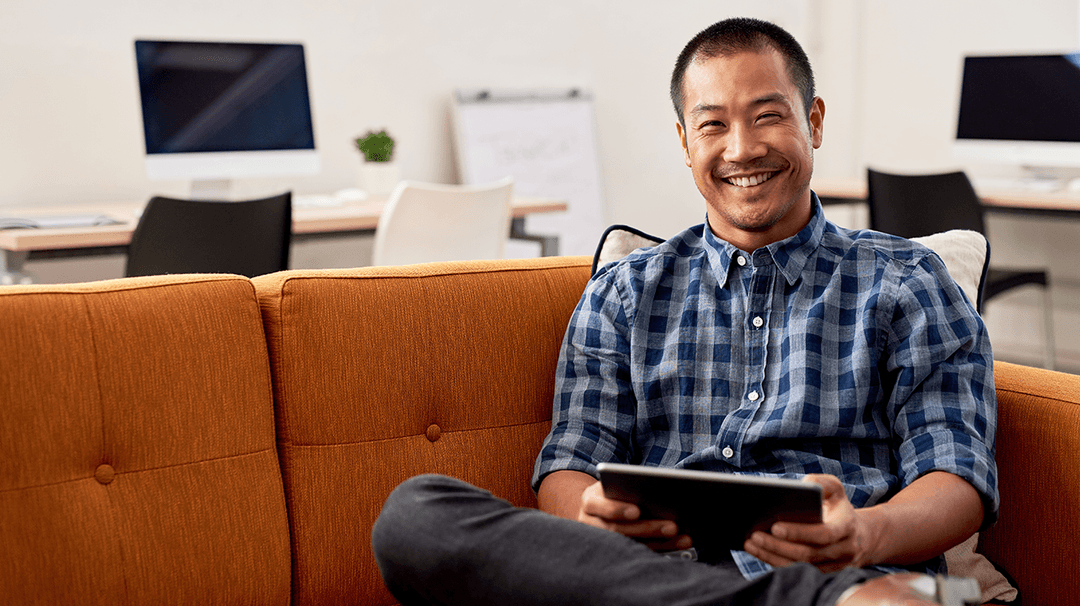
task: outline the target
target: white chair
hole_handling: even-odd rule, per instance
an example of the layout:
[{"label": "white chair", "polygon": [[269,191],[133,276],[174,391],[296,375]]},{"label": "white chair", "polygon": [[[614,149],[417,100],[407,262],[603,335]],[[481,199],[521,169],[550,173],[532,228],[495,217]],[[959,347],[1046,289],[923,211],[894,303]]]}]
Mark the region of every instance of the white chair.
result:
[{"label": "white chair", "polygon": [[512,178],[508,177],[498,182],[474,186],[433,184],[403,181],[393,191],[376,228],[372,257],[373,265],[400,265],[440,261],[494,259],[503,258],[506,240],[510,235]]}]

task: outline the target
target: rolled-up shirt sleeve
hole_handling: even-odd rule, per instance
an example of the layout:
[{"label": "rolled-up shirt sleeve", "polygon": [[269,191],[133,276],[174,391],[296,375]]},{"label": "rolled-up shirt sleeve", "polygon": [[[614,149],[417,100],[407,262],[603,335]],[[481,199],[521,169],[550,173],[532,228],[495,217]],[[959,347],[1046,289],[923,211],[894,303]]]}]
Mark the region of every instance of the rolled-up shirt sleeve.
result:
[{"label": "rolled-up shirt sleeve", "polygon": [[626,309],[612,275],[602,271],[588,285],[572,316],[565,334],[557,367],[551,431],[545,441],[535,464],[532,485],[536,491],[546,474],[560,470],[578,470],[596,476],[596,464],[603,461],[628,462],[634,458],[632,441],[635,413],[635,403],[630,380],[630,350]]},{"label": "rolled-up shirt sleeve", "polygon": [[899,443],[895,450],[900,478],[904,487],[930,471],[946,471],[965,479],[980,493],[985,505],[984,528],[996,520],[999,502],[994,451],[996,424],[996,398],[991,347],[985,326],[936,255],[930,254],[906,270],[910,273],[895,282],[897,290],[888,347],[887,376],[892,382],[888,415]]}]

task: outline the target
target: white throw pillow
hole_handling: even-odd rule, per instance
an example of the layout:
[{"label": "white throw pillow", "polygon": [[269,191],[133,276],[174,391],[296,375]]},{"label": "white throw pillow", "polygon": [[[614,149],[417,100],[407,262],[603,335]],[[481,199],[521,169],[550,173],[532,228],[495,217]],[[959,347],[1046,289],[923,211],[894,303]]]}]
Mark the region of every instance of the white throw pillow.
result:
[{"label": "white throw pillow", "polygon": [[978,232],[967,230],[950,230],[950,231],[911,239],[935,251],[943,261],[949,273],[961,288],[973,306],[977,306],[981,284],[984,276],[988,253],[988,243],[984,236]]}]

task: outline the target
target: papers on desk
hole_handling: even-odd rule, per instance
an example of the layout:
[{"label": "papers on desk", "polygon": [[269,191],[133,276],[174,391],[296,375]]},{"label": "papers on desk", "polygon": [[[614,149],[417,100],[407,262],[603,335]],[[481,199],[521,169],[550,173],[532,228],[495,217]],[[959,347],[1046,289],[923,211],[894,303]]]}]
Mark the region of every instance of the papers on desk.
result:
[{"label": "papers on desk", "polygon": [[113,225],[123,223],[107,215],[99,214],[70,214],[68,215],[46,215],[38,216],[6,217],[0,216],[0,229],[25,228],[37,228],[41,229],[58,228],[71,228]]},{"label": "papers on desk", "polygon": [[345,189],[337,191],[333,194],[312,194],[294,195],[292,201],[293,206],[299,208],[337,207],[352,202],[361,202],[367,199],[368,195],[365,191],[357,189]]},{"label": "papers on desk", "polygon": [[1068,183],[1060,179],[1048,178],[1008,178],[986,177],[976,177],[972,179],[976,190],[993,191],[1009,191],[1043,193],[1062,191]]}]

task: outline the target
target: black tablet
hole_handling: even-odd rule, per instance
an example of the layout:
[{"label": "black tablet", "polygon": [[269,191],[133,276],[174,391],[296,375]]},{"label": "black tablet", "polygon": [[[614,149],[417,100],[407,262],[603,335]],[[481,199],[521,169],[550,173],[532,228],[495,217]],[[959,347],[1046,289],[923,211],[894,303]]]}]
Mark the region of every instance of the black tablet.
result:
[{"label": "black tablet", "polygon": [[677,522],[681,533],[689,534],[698,549],[741,549],[746,538],[755,530],[768,530],[774,521],[817,523],[822,521],[822,490],[820,485],[791,479],[741,475],[727,473],[606,463],[600,463],[598,469],[604,493],[608,498],[637,504],[642,512],[642,518],[669,519]]}]

